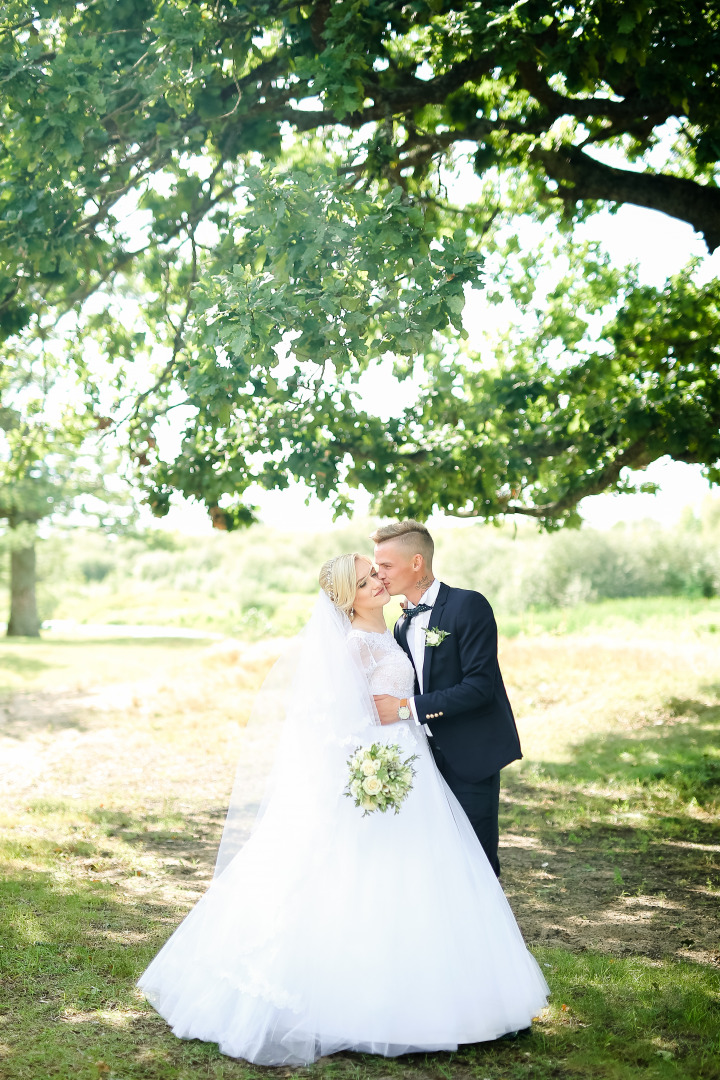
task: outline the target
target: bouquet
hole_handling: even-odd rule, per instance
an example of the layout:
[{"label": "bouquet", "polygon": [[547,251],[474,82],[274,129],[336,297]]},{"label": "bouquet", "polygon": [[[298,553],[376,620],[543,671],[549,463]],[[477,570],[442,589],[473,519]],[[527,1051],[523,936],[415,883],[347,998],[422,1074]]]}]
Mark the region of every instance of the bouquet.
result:
[{"label": "bouquet", "polygon": [[363,816],[378,810],[384,813],[391,808],[397,814],[412,788],[412,781],[416,771],[411,767],[418,755],[413,755],[402,761],[399,745],[373,744],[368,747],[358,747],[348,760],[350,777],[344,794],[354,800],[355,806],[363,808]]}]

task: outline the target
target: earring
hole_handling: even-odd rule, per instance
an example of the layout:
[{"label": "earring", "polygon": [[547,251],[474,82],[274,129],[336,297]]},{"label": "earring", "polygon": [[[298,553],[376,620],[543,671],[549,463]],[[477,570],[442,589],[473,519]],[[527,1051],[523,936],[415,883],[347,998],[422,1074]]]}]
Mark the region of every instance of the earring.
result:
[{"label": "earring", "polygon": [[351,608],[349,613],[349,617],[351,620],[353,619],[355,615],[354,608]]}]

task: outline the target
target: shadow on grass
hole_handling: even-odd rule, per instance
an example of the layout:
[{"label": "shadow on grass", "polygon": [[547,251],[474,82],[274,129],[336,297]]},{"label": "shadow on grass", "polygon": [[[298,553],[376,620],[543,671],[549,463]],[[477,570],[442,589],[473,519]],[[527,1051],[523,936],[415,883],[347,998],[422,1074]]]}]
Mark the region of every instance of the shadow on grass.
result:
[{"label": "shadow on grass", "polygon": [[[53,862],[59,857],[81,857],[83,862],[78,872],[98,882],[115,882],[136,871],[127,869],[135,864],[135,856],[150,856],[159,861],[144,868],[141,876],[165,877],[168,882],[203,890],[208,885],[213,871],[227,807],[208,806],[191,811],[176,809],[170,804],[151,810],[110,809],[99,806],[86,808],[64,800],[34,799],[24,806],[25,813],[37,821],[30,832],[0,834],[0,858],[41,860]],[[258,808],[253,805],[248,808],[248,836]],[[80,831],[89,825],[97,827],[89,839]]]},{"label": "shadow on grass", "polygon": [[[506,886],[522,925],[531,940],[565,942],[569,948],[589,948],[657,957],[673,955],[707,964],[719,962],[716,913],[720,891],[720,832],[717,825],[717,805],[720,794],[720,705],[693,700],[665,703],[672,718],[665,724],[587,738],[573,747],[570,762],[527,762],[505,775],[500,833],[511,836],[505,843]],[[718,686],[707,688],[717,696]]]},{"label": "shadow on grass", "polygon": [[[163,1021],[144,1005],[134,983],[183,916],[180,907],[130,895],[111,886],[75,880],[62,882],[46,872],[6,874],[0,885],[0,978],[3,992],[6,1065],[17,1080],[82,1077],[94,1080],[103,1073],[95,1064],[108,1058],[120,1067],[123,1060],[137,1060],[149,1043],[158,1044],[158,1065],[162,1064],[162,1044],[175,1042]],[[143,1077],[157,1074],[150,1068]],[[112,1075],[127,1076],[123,1069]],[[162,1068],[157,1076],[168,1075]]]},{"label": "shadow on grass", "polygon": [[[672,816],[686,817],[688,804],[693,803],[711,809],[720,795],[720,751],[718,747],[718,734],[720,730],[720,704],[708,705],[701,701],[672,699],[666,706],[674,718],[670,723],[647,726],[625,733],[600,734],[589,738],[574,746],[570,763],[537,763],[528,770],[536,776],[555,780],[571,792],[575,791],[585,799],[606,805],[615,798],[642,798],[643,794],[660,796],[667,804]],[[613,796],[610,788],[618,788],[618,796]],[[713,686],[711,690],[717,695],[720,688]]]},{"label": "shadow on grass", "polygon": [[[292,1071],[261,1068],[222,1057],[214,1044],[180,1041],[136,993],[134,983],[179,920],[179,912],[170,905],[76,882],[70,886],[43,874],[17,874],[0,884],[0,923],[4,948],[0,952],[0,967],[6,1008],[3,1035],[14,1080],[95,1079],[100,1075],[147,1080],[243,1078],[292,1075]],[[551,1006],[530,1035],[515,1041],[465,1045],[456,1053],[410,1054],[391,1060],[346,1052],[324,1059],[309,1069],[311,1076],[451,1080],[482,1076],[490,1080],[527,1080],[529,1065],[536,1080],[585,1076],[642,1077],[646,1080],[718,1080],[717,980],[712,973],[681,964],[654,964],[640,958],[616,961],[590,952],[576,955],[557,949],[540,949],[537,956],[552,987]]]},{"label": "shadow on grass", "polygon": [[[4,652],[0,645],[0,671],[5,670],[21,675],[28,675],[35,674],[41,671],[57,666],[35,657],[19,655],[13,652]],[[24,639],[30,642],[36,639]]]},{"label": "shadow on grass", "polygon": [[[107,837],[115,837],[131,847],[160,858],[177,860],[179,865],[166,867],[166,873],[186,875],[190,873],[205,879],[214,866],[227,807],[222,806],[193,811],[168,809],[134,814],[127,811],[98,808],[86,812],[89,820],[102,827]],[[257,814],[258,804],[249,804],[247,810],[247,836]]]},{"label": "shadow on grass", "polygon": [[0,695],[0,701],[4,698],[3,718],[0,727],[0,735],[20,741],[41,732],[74,729],[80,732],[88,731],[94,712],[92,708],[78,702],[79,693],[74,690],[53,691],[37,690],[29,692],[20,690]]},{"label": "shadow on grass", "polygon": [[[0,955],[0,973],[25,980],[26,985],[60,975],[69,976],[83,971],[104,977],[108,989],[115,978],[123,980],[134,974],[138,963],[137,952],[130,954],[125,943],[117,939],[117,930],[133,934],[129,943],[136,947],[139,939],[152,941],[147,950],[149,955],[163,932],[158,933],[158,922],[174,923],[178,920],[177,908],[156,903],[149,905],[118,898],[113,887],[75,880],[70,883],[58,882],[50,872],[27,872],[5,876],[0,883],[0,925],[2,932],[3,949]],[[69,1007],[80,1008],[90,989],[81,979],[66,998]]]}]

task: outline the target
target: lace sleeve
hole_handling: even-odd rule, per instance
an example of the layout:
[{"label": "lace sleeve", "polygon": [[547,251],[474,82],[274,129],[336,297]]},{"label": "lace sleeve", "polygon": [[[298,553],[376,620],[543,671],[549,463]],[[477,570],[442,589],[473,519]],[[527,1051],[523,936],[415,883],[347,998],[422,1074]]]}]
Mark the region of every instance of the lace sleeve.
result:
[{"label": "lace sleeve", "polygon": [[358,668],[364,675],[368,679],[377,665],[370,648],[367,642],[362,635],[351,630],[347,638],[348,648],[353,660]]}]

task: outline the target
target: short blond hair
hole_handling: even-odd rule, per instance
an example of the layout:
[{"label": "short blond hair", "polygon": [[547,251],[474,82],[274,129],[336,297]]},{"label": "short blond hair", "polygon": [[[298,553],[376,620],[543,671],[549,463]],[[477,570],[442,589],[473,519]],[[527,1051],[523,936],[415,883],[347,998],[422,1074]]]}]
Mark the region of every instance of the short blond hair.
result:
[{"label": "short blond hair", "polygon": [[377,545],[389,540],[399,540],[409,556],[419,554],[423,557],[428,568],[431,568],[434,552],[434,542],[426,526],[413,518],[379,527],[369,538]]},{"label": "short blond hair", "polygon": [[368,558],[357,553],[353,552],[334,557],[326,561],[321,568],[319,576],[319,584],[331,601],[342,611],[349,616],[352,610],[357,588],[357,579],[355,565],[357,558]]}]

